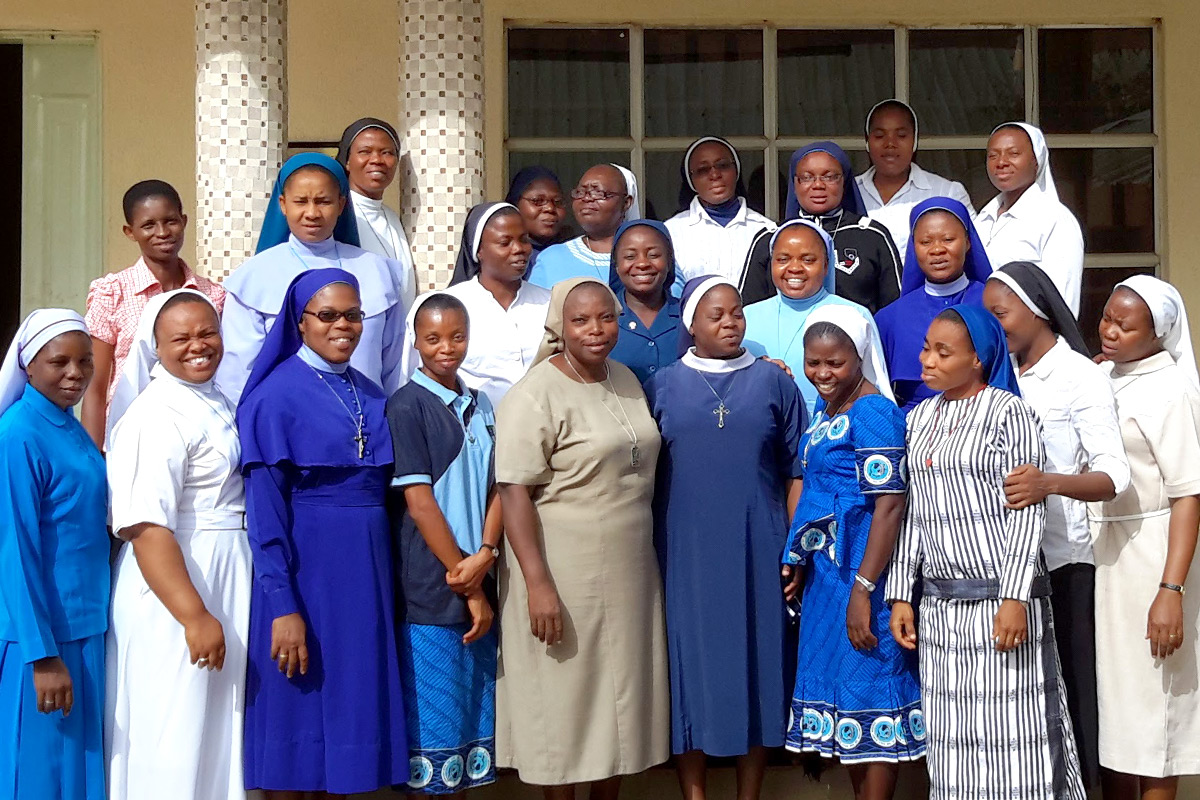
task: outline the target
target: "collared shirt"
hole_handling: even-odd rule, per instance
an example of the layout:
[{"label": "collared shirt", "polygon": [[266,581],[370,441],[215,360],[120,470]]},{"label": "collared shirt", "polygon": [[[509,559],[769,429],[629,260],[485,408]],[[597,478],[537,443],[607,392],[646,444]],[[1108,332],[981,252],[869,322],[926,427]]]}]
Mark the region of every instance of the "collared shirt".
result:
[{"label": "collared shirt", "polygon": [[618,294],[621,300],[621,314],[618,321],[619,329],[618,341],[610,356],[613,360],[628,366],[643,384],[660,369],[678,360],[678,340],[681,317],[681,305],[678,299],[669,296],[651,326],[647,328],[636,314],[630,310],[622,290]]},{"label": "collared shirt", "polygon": [[[1023,397],[1036,412],[1042,421],[1046,458],[1044,472],[1076,476],[1086,468],[1090,472],[1102,472],[1110,477],[1118,495],[1130,484],[1130,472],[1117,419],[1114,396],[1110,383],[1102,368],[1075,351],[1061,338],[1039,361],[1018,374],[1018,384]],[[1046,498],[1046,524],[1042,547],[1049,569],[1053,570],[1072,563],[1093,563],[1086,502],[1052,494]]]},{"label": "collared shirt", "polygon": [[975,216],[974,223],[994,270],[1014,261],[1030,262],[1042,268],[1053,281],[1074,315],[1079,316],[1084,260],[1084,243],[1080,225],[1070,210],[1063,204],[1042,195],[1023,197],[1003,214],[998,213],[1002,197],[998,194]]},{"label": "collared shirt", "polygon": [[948,197],[964,204],[973,217],[975,212],[969,195],[963,185],[922,169],[918,164],[912,162],[908,180],[885,204],[874,182],[875,168],[871,168],[856,178],[869,217],[882,223],[889,231],[902,259],[905,255],[910,232],[910,215],[913,207],[923,201],[932,197]]},{"label": "collared shirt", "polygon": [[470,336],[467,354],[459,372],[466,385],[487,395],[493,407],[498,406],[505,393],[525,375],[532,363],[542,339],[550,297],[549,290],[527,282],[522,283],[512,304],[505,309],[476,277],[443,290],[462,301],[467,309],[470,327]]},{"label": "collared shirt", "polygon": [[106,529],[108,491],[103,457],[69,410],[63,410],[28,384],[21,398],[0,417],[0,482],[5,488],[0,504],[0,640],[17,643],[19,658],[26,663],[59,654],[58,644],[101,634],[107,629],[110,576],[108,565],[109,540]]},{"label": "collared shirt", "polygon": [[[87,295],[85,320],[92,337],[112,345],[114,349],[114,360],[106,395],[110,403],[119,376],[132,346],[141,314],[150,300],[163,292],[163,288],[143,259],[139,258],[137,262],[128,268],[92,281]],[[183,287],[197,290],[206,295],[215,305],[219,313],[223,311],[225,292],[222,286],[204,277],[196,275],[186,263],[181,262],[184,276]]]},{"label": "collared shirt", "polygon": [[750,249],[756,235],[764,229],[773,230],[777,227],[773,221],[749,208],[744,198],[740,202],[740,209],[729,224],[724,226],[713,220],[696,196],[686,210],[675,215],[664,223],[671,235],[677,266],[676,286],[680,288],[691,278],[708,275],[719,275],[740,286]]},{"label": "collared shirt", "polygon": [[[486,395],[473,393],[459,378],[459,392],[451,391],[419,370],[388,402],[388,415],[396,457],[392,486],[399,489],[422,484],[431,486],[434,498],[462,554],[477,553],[482,545],[488,495],[494,480],[493,456],[495,429],[494,411]],[[465,605],[444,582],[445,568],[429,549],[407,509],[399,523],[399,572],[408,621],[423,624],[454,624],[465,621]]]}]

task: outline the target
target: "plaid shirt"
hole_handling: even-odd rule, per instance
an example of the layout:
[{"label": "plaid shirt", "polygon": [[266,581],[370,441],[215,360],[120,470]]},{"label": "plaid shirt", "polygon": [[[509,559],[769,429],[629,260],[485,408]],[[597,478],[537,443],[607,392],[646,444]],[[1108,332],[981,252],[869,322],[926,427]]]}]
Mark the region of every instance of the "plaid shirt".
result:
[{"label": "plaid shirt", "polygon": [[[92,337],[114,347],[114,362],[106,393],[107,401],[111,401],[116,382],[131,349],[141,315],[150,300],[164,290],[142,258],[135,264],[117,273],[112,273],[91,282],[87,296],[85,319]],[[219,284],[195,274],[185,262],[183,287],[198,290],[212,300],[219,313],[223,310],[225,291]]]}]

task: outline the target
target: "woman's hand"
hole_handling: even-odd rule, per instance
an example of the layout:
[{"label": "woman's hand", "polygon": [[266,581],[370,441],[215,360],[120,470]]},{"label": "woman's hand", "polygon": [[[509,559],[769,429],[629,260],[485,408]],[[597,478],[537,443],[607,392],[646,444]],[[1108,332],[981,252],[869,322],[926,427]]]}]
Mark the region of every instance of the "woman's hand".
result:
[{"label": "woman's hand", "polygon": [[547,645],[553,645],[561,641],[563,634],[563,623],[560,599],[556,590],[552,584],[548,583],[531,585],[528,588],[528,603],[532,635]]},{"label": "woman's hand", "polygon": [[225,640],[221,623],[205,609],[193,618],[184,623],[185,640],[189,649],[190,662],[202,669],[221,670],[226,653]]},{"label": "woman's hand", "polygon": [[784,598],[786,603],[791,603],[795,598],[802,584],[803,572],[800,568],[796,566],[784,565],[780,573],[785,581],[783,588]]},{"label": "woman's hand", "polygon": [[494,612],[483,592],[477,590],[465,598],[472,622],[472,626],[463,637],[463,644],[467,645],[485,636],[492,626],[494,618]]},{"label": "woman's hand", "polygon": [[889,627],[895,641],[903,648],[909,650],[915,650],[917,646],[917,632],[914,613],[911,603],[903,601],[896,601],[892,603]]},{"label": "woman's hand", "polygon": [[994,618],[992,639],[996,650],[1000,652],[1010,651],[1025,643],[1027,639],[1027,617],[1025,604],[1015,599],[1003,599]]},{"label": "woman's hand", "polygon": [[274,618],[272,625],[272,643],[271,655],[279,670],[290,679],[298,672],[302,675],[307,673],[309,662],[309,655],[306,645],[306,624],[298,612]]},{"label": "woman's hand", "polygon": [[764,355],[760,357],[760,359],[776,366],[783,370],[790,378],[794,378],[794,374],[788,365],[784,361],[768,357]]},{"label": "woman's hand", "polygon": [[1050,476],[1032,464],[1025,464],[1017,467],[1009,473],[1004,482],[1004,489],[1006,500],[1006,509],[1019,510],[1043,501],[1049,495],[1055,493],[1050,483]]},{"label": "woman's hand", "polygon": [[857,650],[869,650],[874,648],[879,642],[871,630],[871,597],[864,587],[856,582],[851,589],[846,615],[847,634],[852,646]]},{"label": "woman's hand", "polygon": [[1182,595],[1178,592],[1160,588],[1149,610],[1146,637],[1150,642],[1151,655],[1155,658],[1166,658],[1175,652],[1183,643],[1183,622]]},{"label": "woman's hand", "polygon": [[490,548],[483,548],[478,552],[459,561],[455,567],[446,574],[446,580],[451,589],[462,596],[468,596],[480,590],[484,578],[495,562],[495,558]]},{"label": "woman's hand", "polygon": [[66,717],[73,708],[73,684],[69,671],[60,657],[55,656],[38,660],[33,663],[33,675],[37,712],[48,714],[61,709]]}]

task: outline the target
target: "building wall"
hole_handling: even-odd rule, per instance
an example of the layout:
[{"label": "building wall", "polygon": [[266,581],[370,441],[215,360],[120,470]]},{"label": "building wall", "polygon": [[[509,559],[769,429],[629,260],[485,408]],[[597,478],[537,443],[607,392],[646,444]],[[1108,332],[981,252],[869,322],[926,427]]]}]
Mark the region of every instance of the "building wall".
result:
[{"label": "building wall", "polygon": [[[139,0],[135,2],[113,2],[109,0],[5,0],[0,7],[0,35],[6,39],[26,33],[96,34],[99,51],[102,88],[101,131],[103,153],[102,174],[104,265],[111,270],[126,267],[138,257],[137,248],[120,232],[123,221],[120,203],[124,191],[135,181],[153,177],[166,180],[178,189],[186,209],[195,208],[195,150],[194,143],[195,47],[193,3],[182,0]],[[187,241],[182,255],[194,262],[194,242]]]},{"label": "building wall", "polygon": [[649,5],[642,0],[610,0],[604,4],[560,3],[550,8],[540,0],[484,0],[485,62],[485,157],[488,197],[504,195],[504,161],[506,57],[503,32],[510,23],[620,24],[627,23],[710,27],[771,24],[783,27],[819,26],[838,27],[903,24],[910,26],[1028,24],[1145,25],[1161,19],[1160,62],[1156,69],[1161,81],[1160,108],[1163,171],[1154,178],[1164,186],[1161,216],[1163,246],[1161,275],[1177,285],[1191,309],[1200,309],[1200,269],[1194,268],[1192,255],[1200,249],[1200,228],[1192,222],[1200,215],[1200,196],[1192,190],[1191,182],[1200,172],[1200,153],[1193,145],[1200,122],[1200,91],[1194,79],[1195,54],[1200,46],[1200,16],[1195,14],[1195,0],[1149,0],[1134,7],[1122,0],[1075,0],[1048,4],[1038,0],[1013,0],[1002,7],[947,3],[931,0],[843,0],[834,7],[783,0],[744,0],[735,4],[722,0],[660,0]]}]

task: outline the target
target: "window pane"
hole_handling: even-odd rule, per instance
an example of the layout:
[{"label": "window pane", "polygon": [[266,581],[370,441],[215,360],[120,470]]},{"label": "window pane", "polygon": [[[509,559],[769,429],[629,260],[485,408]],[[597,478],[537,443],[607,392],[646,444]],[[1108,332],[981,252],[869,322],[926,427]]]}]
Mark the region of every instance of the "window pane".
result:
[{"label": "window pane", "polygon": [[1041,122],[1045,131],[1052,133],[1088,133],[1095,132],[1146,133],[1152,131],[1152,99],[1153,95],[1152,58],[1152,31],[1148,28],[1131,29],[1049,29],[1039,31],[1039,81]]},{"label": "window pane", "polygon": [[[552,169],[558,176],[562,183],[565,195],[570,193],[586,170],[597,164],[606,163],[616,163],[626,165],[630,164],[630,153],[626,151],[595,151],[589,152],[514,152],[509,154],[509,171],[507,176],[509,181],[521,168],[532,165],[541,165]],[[570,198],[567,196],[568,208],[567,222],[573,232],[576,228],[570,209]]]},{"label": "window pane", "polygon": [[1104,306],[1115,285],[1128,278],[1138,274],[1154,274],[1154,269],[1148,266],[1143,268],[1090,268],[1084,270],[1081,300],[1080,326],[1091,353],[1098,353],[1100,349],[1098,327]]},{"label": "window pane", "polygon": [[645,35],[645,82],[646,134],[650,136],[763,135],[762,63],[763,53],[762,32],[758,30],[646,30]]},{"label": "window pane", "polygon": [[913,30],[910,35],[910,78],[912,103],[919,118],[920,133],[941,135],[988,134],[1001,122],[1024,119],[1023,31],[1017,29],[993,30]]},{"label": "window pane", "polygon": [[[645,154],[646,176],[643,197],[647,204],[644,210],[647,216],[655,219],[666,220],[682,209],[679,202],[682,177],[680,166],[684,151],[650,152]],[[743,180],[747,187],[747,200],[750,207],[763,213],[764,194],[764,182],[762,174],[764,156],[762,150],[739,150],[739,157],[741,161]]]},{"label": "window pane", "polygon": [[629,37],[624,29],[579,30],[580,29],[512,29],[508,31],[508,109],[510,137],[630,136],[629,100]]},{"label": "window pane", "polygon": [[1136,149],[1052,150],[1051,161],[1060,199],[1074,212],[1084,230],[1087,252],[1108,253],[1154,252],[1154,216],[1153,149]]},{"label": "window pane", "polygon": [[915,159],[921,167],[942,177],[962,183],[970,196],[976,213],[995,196],[996,192],[987,175],[985,150],[919,150]]},{"label": "window pane", "polygon": [[862,136],[864,131],[866,114],[874,104],[895,95],[894,33],[890,30],[780,30],[777,35],[778,53],[778,127],[782,136]]}]

